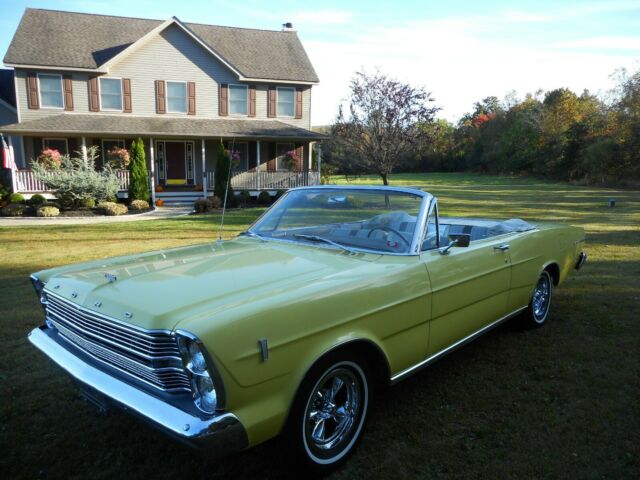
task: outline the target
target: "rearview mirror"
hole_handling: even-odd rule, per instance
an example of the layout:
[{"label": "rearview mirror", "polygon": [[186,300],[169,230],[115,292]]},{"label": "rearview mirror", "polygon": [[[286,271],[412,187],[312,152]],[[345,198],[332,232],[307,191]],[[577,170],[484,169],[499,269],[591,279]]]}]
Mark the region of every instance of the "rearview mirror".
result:
[{"label": "rearview mirror", "polygon": [[470,243],[470,235],[466,234],[458,234],[454,235],[449,235],[450,242],[447,246],[442,248],[439,250],[440,254],[444,255],[448,254],[450,249],[455,246],[458,247],[468,247]]}]

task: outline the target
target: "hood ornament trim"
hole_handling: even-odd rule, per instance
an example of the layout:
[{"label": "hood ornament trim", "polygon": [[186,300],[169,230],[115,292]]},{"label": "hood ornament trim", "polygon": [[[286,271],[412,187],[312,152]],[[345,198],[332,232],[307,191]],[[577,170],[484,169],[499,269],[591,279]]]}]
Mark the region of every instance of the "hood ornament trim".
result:
[{"label": "hood ornament trim", "polygon": [[108,273],[104,273],[104,277],[106,278],[109,283],[114,283],[116,280],[117,282],[117,276],[114,274]]}]

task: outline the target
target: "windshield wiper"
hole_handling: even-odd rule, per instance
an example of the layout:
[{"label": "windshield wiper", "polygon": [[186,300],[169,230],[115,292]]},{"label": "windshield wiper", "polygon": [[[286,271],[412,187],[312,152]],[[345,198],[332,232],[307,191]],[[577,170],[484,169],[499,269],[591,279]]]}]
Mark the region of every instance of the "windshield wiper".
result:
[{"label": "windshield wiper", "polygon": [[266,238],[261,235],[251,231],[246,231],[242,232],[238,235],[242,236],[246,236],[259,239],[263,242],[267,242]]},{"label": "windshield wiper", "polygon": [[344,245],[323,237],[317,235],[297,234],[292,235],[296,238],[299,238],[317,242],[322,242],[334,246],[350,253],[356,253],[351,249]]}]

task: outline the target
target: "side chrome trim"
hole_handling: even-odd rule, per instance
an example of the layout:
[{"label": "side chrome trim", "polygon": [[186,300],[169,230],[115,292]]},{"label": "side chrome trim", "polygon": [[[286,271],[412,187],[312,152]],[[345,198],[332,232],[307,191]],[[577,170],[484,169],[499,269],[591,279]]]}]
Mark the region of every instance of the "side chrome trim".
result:
[{"label": "side chrome trim", "polygon": [[207,418],[199,418],[106,373],[81,360],[65,348],[47,333],[48,327],[39,327],[29,332],[29,341],[80,383],[102,394],[109,403],[142,418],[155,427],[192,446],[211,448],[211,454],[222,455],[245,449],[248,445],[248,438],[244,428],[236,416],[231,413],[223,413]]},{"label": "side chrome trim", "polygon": [[390,384],[392,385],[415,373],[458,348],[472,341],[486,332],[506,321],[526,309],[528,306],[523,306],[491,323],[440,351],[430,356],[424,360],[390,377]]}]

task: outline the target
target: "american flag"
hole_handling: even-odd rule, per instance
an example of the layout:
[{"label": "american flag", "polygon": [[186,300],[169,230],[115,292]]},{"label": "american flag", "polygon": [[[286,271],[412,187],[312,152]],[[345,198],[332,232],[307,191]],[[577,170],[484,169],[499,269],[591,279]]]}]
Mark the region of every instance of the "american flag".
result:
[{"label": "american flag", "polygon": [[2,149],[3,163],[3,167],[7,169],[13,170],[17,169],[13,150],[13,146],[8,146],[5,140],[4,136],[2,136]]}]

